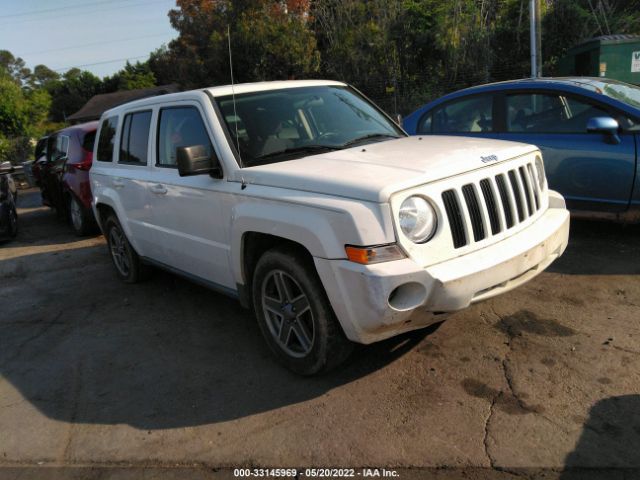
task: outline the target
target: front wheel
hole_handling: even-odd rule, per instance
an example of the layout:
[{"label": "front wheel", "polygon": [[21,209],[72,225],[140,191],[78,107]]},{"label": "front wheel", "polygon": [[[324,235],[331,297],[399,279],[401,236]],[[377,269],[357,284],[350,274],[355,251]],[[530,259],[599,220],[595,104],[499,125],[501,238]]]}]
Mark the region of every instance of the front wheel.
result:
[{"label": "front wheel", "polygon": [[259,326],[268,345],[279,360],[288,368],[298,374],[309,375],[329,370],[344,361],[354,346],[345,336],[335,316],[320,280],[311,261],[299,254],[293,254],[275,249],[267,252],[258,261],[253,278],[253,304]]}]

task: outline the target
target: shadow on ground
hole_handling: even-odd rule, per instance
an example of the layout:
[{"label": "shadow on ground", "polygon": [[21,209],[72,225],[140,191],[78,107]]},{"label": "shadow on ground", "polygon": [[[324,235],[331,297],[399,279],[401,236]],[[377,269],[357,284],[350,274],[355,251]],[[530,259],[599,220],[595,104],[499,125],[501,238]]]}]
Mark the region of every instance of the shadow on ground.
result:
[{"label": "shadow on ground", "polygon": [[252,315],[232,300],[165,273],[158,272],[154,279],[142,285],[111,287],[117,280],[99,275],[83,286],[60,275],[58,279],[64,286],[57,291],[67,302],[50,298],[50,307],[35,306],[31,313],[12,312],[0,324],[0,373],[30,402],[51,419],[72,423],[127,424],[146,430],[192,426],[227,421],[283,407],[315,398],[338,386],[368,375],[399,358],[437,327],[402,336],[359,350],[347,364],[336,372],[317,378],[301,378],[289,373],[273,361],[262,340]]},{"label": "shadow on ground", "polygon": [[619,275],[640,274],[640,225],[622,225],[606,222],[571,219],[571,224],[569,244],[564,255],[549,267],[547,271],[564,274],[595,275]]},{"label": "shadow on ground", "polygon": [[566,457],[565,462],[567,469],[560,478],[564,480],[593,480],[606,478],[627,479],[635,479],[640,478],[640,395],[623,395],[604,399],[599,401],[590,409],[589,416],[583,426],[583,430],[574,450]]},{"label": "shadow on ground", "polygon": [[12,398],[2,399],[0,407],[9,409],[13,403],[27,400],[50,418],[69,423],[126,424],[148,430],[202,425],[242,418],[316,398],[332,389],[370,374],[399,358],[438,326],[359,349],[347,364],[336,372],[316,378],[302,378],[291,374],[273,360],[264,343],[251,313],[241,308],[237,301],[212,292],[173,275],[158,270],[149,282],[127,286],[117,280],[104,243],[85,247],[73,245],[75,238],[66,224],[55,221],[53,212],[40,209],[21,217],[23,234],[29,239],[45,223],[47,235],[42,241],[47,246],[70,243],[60,251],[23,250],[28,242],[19,237],[0,261],[0,270],[3,274],[3,291],[11,301],[5,301],[0,326],[0,374],[18,390]]}]

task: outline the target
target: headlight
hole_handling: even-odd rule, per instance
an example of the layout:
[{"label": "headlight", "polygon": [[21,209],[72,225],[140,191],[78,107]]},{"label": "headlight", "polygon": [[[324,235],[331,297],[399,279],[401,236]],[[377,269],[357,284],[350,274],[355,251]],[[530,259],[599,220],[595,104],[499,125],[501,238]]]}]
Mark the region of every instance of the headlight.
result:
[{"label": "headlight", "polygon": [[542,159],[540,156],[536,156],[535,163],[537,176],[540,189],[541,190],[545,189],[544,188],[545,179],[545,175],[544,164]]},{"label": "headlight", "polygon": [[428,201],[421,197],[417,196],[413,196],[406,199],[401,205],[399,212],[399,219],[400,227],[405,236],[415,243],[423,243],[429,240],[434,235],[437,225],[437,217],[435,211]]}]

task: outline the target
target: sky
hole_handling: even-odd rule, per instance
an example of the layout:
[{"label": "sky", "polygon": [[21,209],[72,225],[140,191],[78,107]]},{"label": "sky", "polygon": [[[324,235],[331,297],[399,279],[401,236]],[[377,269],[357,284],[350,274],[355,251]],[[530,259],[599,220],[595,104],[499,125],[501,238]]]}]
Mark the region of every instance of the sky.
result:
[{"label": "sky", "polygon": [[40,63],[63,74],[68,68],[76,67],[90,71],[101,78],[116,72],[124,66],[127,59],[133,63],[138,60],[143,61],[148,58],[149,53],[178,36],[170,25],[167,12],[176,5],[174,0],[0,0],[0,50],[8,50],[16,57],[21,57],[31,69]]}]

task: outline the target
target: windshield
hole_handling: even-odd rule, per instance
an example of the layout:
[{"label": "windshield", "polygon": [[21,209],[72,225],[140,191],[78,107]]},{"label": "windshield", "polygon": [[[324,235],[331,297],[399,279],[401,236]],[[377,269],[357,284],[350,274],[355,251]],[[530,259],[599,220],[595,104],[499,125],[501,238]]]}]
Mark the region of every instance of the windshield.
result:
[{"label": "windshield", "polygon": [[375,107],[351,89],[340,86],[318,86],[293,88],[241,94],[235,96],[235,109],[232,96],[217,97],[217,101],[230,135],[240,154],[243,166],[249,167],[261,164],[290,160],[301,157],[404,136],[403,131]]},{"label": "windshield", "polygon": [[629,84],[613,80],[604,80],[586,79],[583,81],[577,81],[583,86],[590,86],[596,92],[620,101],[637,108],[640,108],[640,88],[634,85]]}]

